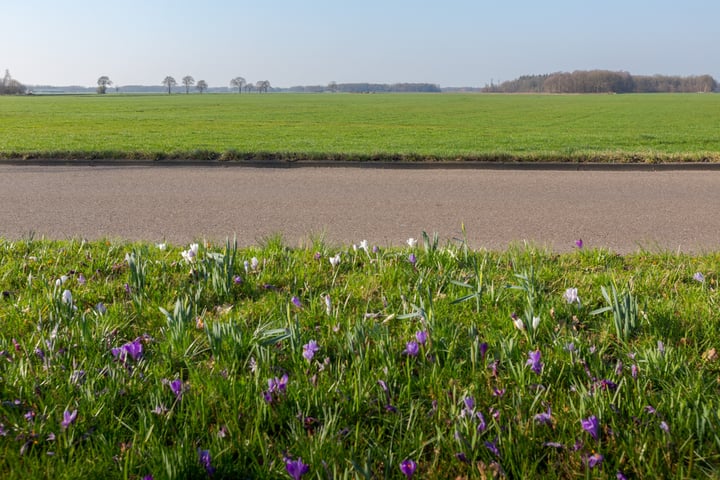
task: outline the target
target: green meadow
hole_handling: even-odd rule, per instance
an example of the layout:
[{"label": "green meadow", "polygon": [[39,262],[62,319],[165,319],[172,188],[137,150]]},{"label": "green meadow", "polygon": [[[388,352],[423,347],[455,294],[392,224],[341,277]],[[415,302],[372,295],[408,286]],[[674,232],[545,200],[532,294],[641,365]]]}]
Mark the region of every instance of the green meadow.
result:
[{"label": "green meadow", "polygon": [[625,257],[597,248],[557,255],[530,247],[513,247],[503,252],[473,251],[463,242],[441,245],[428,236],[403,248],[386,249],[367,244],[336,246],[317,241],[295,250],[274,237],[253,248],[237,249],[233,244],[180,246],[139,243],[34,240],[0,241],[0,470],[3,478],[233,479],[520,478],[718,478],[720,470],[720,395],[718,253],[699,256],[640,252]]},{"label": "green meadow", "polygon": [[236,160],[273,158],[299,160],[400,160],[613,161],[617,162],[716,161],[720,156],[720,95],[706,94],[564,95],[420,94],[224,94],[116,95],[0,97],[0,158],[52,157],[66,159],[120,158],[147,159],[182,158]]}]

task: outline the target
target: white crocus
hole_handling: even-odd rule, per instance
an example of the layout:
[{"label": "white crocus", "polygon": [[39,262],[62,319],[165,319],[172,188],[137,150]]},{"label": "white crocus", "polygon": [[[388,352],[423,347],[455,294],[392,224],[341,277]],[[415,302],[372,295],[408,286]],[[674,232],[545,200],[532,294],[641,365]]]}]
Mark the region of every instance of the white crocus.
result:
[{"label": "white crocus", "polygon": [[359,247],[365,251],[367,254],[369,251],[369,245],[367,240],[362,240],[360,243]]},{"label": "white crocus", "polygon": [[198,254],[199,250],[199,245],[196,243],[190,245],[189,249],[181,252],[182,257],[189,263],[193,263]]},{"label": "white crocus", "polygon": [[71,292],[67,289],[65,289],[62,294],[62,302],[71,306],[73,301]]},{"label": "white crocus", "polygon": [[165,251],[167,247],[167,244],[165,243],[157,243],[155,244],[156,248],[157,248],[162,251]]},{"label": "white crocus", "polygon": [[61,277],[56,280],[55,285],[59,287],[60,286],[64,284],[68,279],[68,276],[64,275],[61,276]]},{"label": "white crocus", "polygon": [[417,245],[417,239],[412,237],[409,237],[406,242],[409,247],[412,248],[416,247]]},{"label": "white crocus", "polygon": [[252,257],[251,262],[251,266],[252,270],[257,270],[259,266],[259,261],[256,257]]},{"label": "white crocus", "polygon": [[332,266],[333,267],[337,267],[339,264],[341,259],[340,254],[341,253],[338,253],[334,256],[329,258],[329,261]]},{"label": "white crocus", "polygon": [[523,321],[520,317],[515,316],[514,318],[513,316],[513,323],[518,330],[524,330],[525,328]]},{"label": "white crocus", "polygon": [[563,297],[568,304],[572,304],[575,303],[580,304],[580,300],[578,296],[578,292],[577,288],[568,288],[565,292],[563,296]]},{"label": "white crocus", "polygon": [[540,321],[540,317],[538,316],[534,316],[532,320],[532,326],[533,330],[536,330],[539,325]]}]

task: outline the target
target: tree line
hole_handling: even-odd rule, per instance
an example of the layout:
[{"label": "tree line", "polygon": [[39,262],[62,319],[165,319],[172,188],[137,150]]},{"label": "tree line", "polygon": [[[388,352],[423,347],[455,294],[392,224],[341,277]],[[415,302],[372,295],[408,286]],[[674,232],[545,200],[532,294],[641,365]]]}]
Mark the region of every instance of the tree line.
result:
[{"label": "tree line", "polygon": [[718,90],[718,84],[711,75],[689,76],[684,77],[678,76],[655,75],[651,76],[633,75],[623,71],[591,70],[589,71],[559,72],[550,74],[534,75],[526,75],[513,80],[503,82],[498,85],[490,85],[482,89],[483,92],[516,93],[683,93],[712,92]]},{"label": "tree line", "polygon": [[8,69],[7,68],[0,84],[0,95],[9,95],[26,94],[27,89],[22,83],[12,78]]},{"label": "tree line", "polygon": [[[244,88],[246,92],[253,90],[253,89],[260,93],[266,93],[270,90],[271,86],[269,81],[265,80],[258,81],[253,85],[249,83],[242,77],[238,76],[230,80],[230,85],[233,89],[237,88],[239,94]],[[207,82],[203,80],[196,81],[192,76],[186,75],[181,80],[182,87],[184,86],[186,95],[190,93],[190,88],[194,86],[197,91],[202,94],[209,88]],[[103,75],[97,79],[97,93],[104,94],[107,92],[107,88],[113,84],[108,76]],[[173,88],[179,84],[173,76],[168,75],[162,80],[161,85],[167,89],[167,94],[173,94]]]}]

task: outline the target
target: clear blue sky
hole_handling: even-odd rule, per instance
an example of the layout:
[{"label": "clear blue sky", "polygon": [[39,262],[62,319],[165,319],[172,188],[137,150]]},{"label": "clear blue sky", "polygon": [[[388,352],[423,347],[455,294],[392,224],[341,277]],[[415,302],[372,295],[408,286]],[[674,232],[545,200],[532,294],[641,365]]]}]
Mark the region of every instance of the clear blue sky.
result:
[{"label": "clear blue sky", "polygon": [[712,75],[720,81],[720,0],[611,0],[599,1],[477,0],[303,0],[122,0],[105,2],[94,0],[8,0],[0,9],[0,75],[6,68],[24,84],[78,85],[95,86],[98,77],[107,74],[116,85],[142,84],[157,85],[169,74],[179,80],[187,74],[212,86],[227,86],[232,77],[241,76],[249,81],[268,80],[277,87],[348,82],[428,82],[446,86],[478,86],[516,78],[521,75],[592,69],[624,70],[633,74]]}]

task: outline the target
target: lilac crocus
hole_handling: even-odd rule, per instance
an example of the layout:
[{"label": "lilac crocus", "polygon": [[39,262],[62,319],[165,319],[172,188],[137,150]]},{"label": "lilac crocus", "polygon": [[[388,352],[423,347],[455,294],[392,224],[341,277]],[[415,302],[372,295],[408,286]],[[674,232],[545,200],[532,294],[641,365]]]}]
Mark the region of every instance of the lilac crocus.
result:
[{"label": "lilac crocus", "polygon": [[243,281],[241,276],[239,275],[235,275],[233,278],[233,283],[237,285],[243,284],[242,283]]},{"label": "lilac crocus", "polygon": [[119,347],[111,349],[111,352],[114,358],[115,358],[122,362],[126,361],[128,356],[135,361],[139,360],[143,354],[143,347],[142,340],[139,336],[138,338]]},{"label": "lilac crocus", "polygon": [[693,279],[698,282],[703,283],[704,283],[705,279],[704,275],[700,272],[696,272],[693,276]]},{"label": "lilac crocus", "polygon": [[308,344],[303,345],[303,351],[302,355],[306,360],[311,361],[316,353],[318,352],[320,348],[315,340],[310,340]]},{"label": "lilac crocus", "polygon": [[542,374],[543,364],[541,361],[541,353],[539,350],[535,350],[528,353],[528,359],[526,365],[530,366],[532,371],[538,375]]},{"label": "lilac crocus", "polygon": [[299,480],[305,474],[309,471],[309,465],[303,464],[301,457],[296,460],[285,459],[286,470],[289,475],[295,480]]},{"label": "lilac crocus", "polygon": [[404,474],[407,479],[412,478],[417,468],[417,464],[414,460],[406,459],[401,462],[400,467],[401,472]]},{"label": "lilac crocus", "polygon": [[78,412],[75,410],[71,412],[67,410],[66,409],[63,413],[63,419],[61,422],[61,426],[63,430],[67,429],[70,425],[76,421]]},{"label": "lilac crocus", "polygon": [[500,453],[499,449],[497,445],[497,438],[496,438],[492,441],[488,441],[484,442],[485,447],[492,453],[499,458],[500,457]]},{"label": "lilac crocus", "polygon": [[594,440],[598,440],[600,436],[600,426],[598,418],[594,414],[586,419],[582,419],[581,422],[582,428],[591,435]]},{"label": "lilac crocus", "polygon": [[584,245],[584,244],[582,239],[578,239],[575,241],[575,245],[578,249],[582,249]]},{"label": "lilac crocus", "polygon": [[489,347],[489,346],[486,342],[482,342],[479,347],[481,358],[484,360]]},{"label": "lilac crocus", "polygon": [[409,263],[413,266],[415,266],[416,265],[417,259],[414,253],[411,253],[408,258]]},{"label": "lilac crocus", "polygon": [[426,331],[422,330],[415,333],[416,340],[419,345],[425,345],[428,339],[428,334]]},{"label": "lilac crocus", "polygon": [[209,450],[204,450],[198,449],[198,455],[200,464],[204,467],[209,477],[215,473],[216,469],[212,466],[211,461],[211,456]]},{"label": "lilac crocus", "polygon": [[303,306],[300,300],[297,296],[293,296],[291,299],[291,301],[296,308],[301,309],[303,308]]}]

